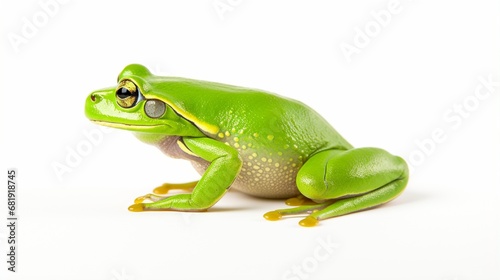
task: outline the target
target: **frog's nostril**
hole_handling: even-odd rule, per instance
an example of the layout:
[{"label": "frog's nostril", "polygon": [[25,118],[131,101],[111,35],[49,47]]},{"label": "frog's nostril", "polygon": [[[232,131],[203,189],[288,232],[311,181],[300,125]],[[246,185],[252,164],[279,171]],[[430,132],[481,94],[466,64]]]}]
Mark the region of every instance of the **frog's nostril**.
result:
[{"label": "frog's nostril", "polygon": [[91,93],[90,96],[90,100],[95,103],[99,102],[102,98],[100,94],[98,93]]},{"label": "frog's nostril", "polygon": [[87,97],[87,101],[90,103],[97,103],[101,102],[103,98],[103,94],[107,94],[105,92],[99,91],[94,91],[96,92],[91,92]]}]

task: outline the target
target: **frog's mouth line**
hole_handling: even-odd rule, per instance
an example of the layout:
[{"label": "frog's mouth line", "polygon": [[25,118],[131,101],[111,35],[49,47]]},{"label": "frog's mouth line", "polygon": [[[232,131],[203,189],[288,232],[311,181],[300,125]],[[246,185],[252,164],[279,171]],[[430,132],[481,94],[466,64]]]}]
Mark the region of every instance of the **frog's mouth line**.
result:
[{"label": "frog's mouth line", "polygon": [[116,128],[130,130],[134,129],[141,130],[147,130],[165,126],[165,124],[157,125],[134,125],[126,124],[111,122],[102,121],[94,120],[90,120],[93,122],[99,125],[101,125]]}]

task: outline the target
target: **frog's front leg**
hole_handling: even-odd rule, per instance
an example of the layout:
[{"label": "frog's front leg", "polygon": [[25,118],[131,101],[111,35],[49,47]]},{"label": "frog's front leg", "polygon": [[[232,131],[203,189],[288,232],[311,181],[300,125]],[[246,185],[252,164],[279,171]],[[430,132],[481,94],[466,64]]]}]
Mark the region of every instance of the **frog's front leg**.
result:
[{"label": "frog's front leg", "polygon": [[320,152],[309,159],[298,172],[296,182],[300,192],[306,197],[319,202],[316,206],[302,206],[290,209],[284,209],[268,212],[263,216],[269,220],[276,220],[286,215],[305,213],[311,214],[298,223],[303,226],[314,226],[321,220],[367,209],[387,202],[398,196],[404,189],[407,183],[409,174],[407,165],[402,158],[394,156],[383,150],[375,148],[359,148],[345,151],[333,150]]},{"label": "frog's front leg", "polygon": [[182,140],[185,146],[195,155],[211,163],[190,194],[177,194],[152,203],[138,203],[130,206],[128,210],[133,211],[162,210],[193,211],[202,211],[208,209],[218,201],[225,193],[236,178],[242,166],[242,162],[236,150],[229,146],[209,138],[183,138]]}]

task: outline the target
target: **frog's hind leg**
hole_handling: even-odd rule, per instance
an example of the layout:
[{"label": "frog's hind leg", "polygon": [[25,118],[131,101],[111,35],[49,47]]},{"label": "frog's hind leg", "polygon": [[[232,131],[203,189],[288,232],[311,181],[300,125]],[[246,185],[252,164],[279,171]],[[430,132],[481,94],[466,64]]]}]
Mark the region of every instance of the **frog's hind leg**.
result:
[{"label": "frog's hind leg", "polygon": [[313,200],[324,199],[332,200],[331,204],[318,211],[312,213],[298,224],[304,226],[315,226],[318,221],[367,209],[383,204],[397,197],[406,187],[409,173],[407,164],[402,158],[392,155],[382,149],[374,148],[358,148],[345,151],[325,151],[317,154],[307,161],[297,176],[297,186],[303,195]]},{"label": "frog's hind leg", "polygon": [[[309,159],[298,172],[296,181],[299,191],[306,197],[315,201],[325,201],[320,207],[315,209],[304,219],[298,223],[303,226],[314,226],[321,220],[367,209],[383,204],[397,197],[404,189],[408,180],[408,168],[404,160],[383,150],[375,148],[360,148],[348,150],[331,150],[320,152]],[[289,209],[294,212],[299,210]],[[282,213],[283,209],[277,212]]]},{"label": "frog's hind leg", "polygon": [[313,212],[308,216],[299,222],[300,225],[308,227],[317,225],[320,220],[326,219],[359,211],[368,209],[385,203],[397,197],[404,189],[408,179],[397,179],[377,189],[362,195],[357,196],[344,199],[337,200],[329,205],[318,211]]},{"label": "frog's hind leg", "polygon": [[199,181],[195,181],[193,182],[183,183],[179,184],[165,183],[158,187],[157,187],[153,190],[153,194],[147,194],[136,198],[134,201],[135,204],[140,203],[141,203],[146,200],[148,200],[152,202],[156,202],[161,200],[167,198],[166,194],[167,194],[172,190],[192,191],[198,182]]}]

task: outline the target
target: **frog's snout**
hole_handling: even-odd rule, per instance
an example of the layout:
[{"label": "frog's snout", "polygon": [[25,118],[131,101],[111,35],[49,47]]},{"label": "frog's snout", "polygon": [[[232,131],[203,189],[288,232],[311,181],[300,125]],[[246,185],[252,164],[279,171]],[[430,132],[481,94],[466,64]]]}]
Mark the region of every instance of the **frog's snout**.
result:
[{"label": "frog's snout", "polygon": [[96,109],[96,106],[102,107],[102,105],[103,107],[105,102],[100,102],[105,100],[109,97],[110,98],[113,94],[114,96],[114,88],[108,88],[104,89],[98,90],[92,92],[87,96],[86,101],[86,110],[92,110]]},{"label": "frog's snout", "polygon": [[107,89],[99,90],[91,92],[86,98],[85,105],[85,113],[88,118],[92,120],[99,119],[102,114],[108,110],[111,105],[106,102],[102,101],[106,101],[107,97],[114,94],[114,88],[109,88]]}]

